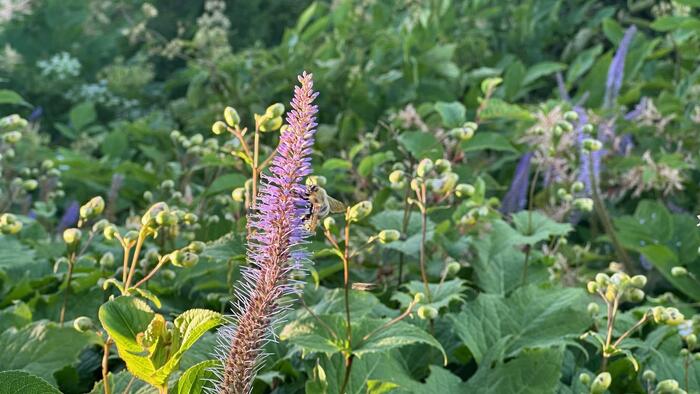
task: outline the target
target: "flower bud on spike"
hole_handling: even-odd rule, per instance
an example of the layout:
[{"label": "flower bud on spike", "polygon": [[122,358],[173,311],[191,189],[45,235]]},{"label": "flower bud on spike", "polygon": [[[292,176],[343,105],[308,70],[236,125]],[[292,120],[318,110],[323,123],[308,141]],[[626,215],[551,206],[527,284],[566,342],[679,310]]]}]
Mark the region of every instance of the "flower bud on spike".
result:
[{"label": "flower bud on spike", "polygon": [[80,241],[82,234],[80,230],[76,228],[68,228],[70,229],[66,229],[63,233],[63,238],[65,243],[70,246],[73,246]]},{"label": "flower bud on spike", "polygon": [[434,168],[434,164],[432,160],[431,159],[425,158],[420,161],[418,165],[416,170],[416,174],[420,177],[424,177]]},{"label": "flower bud on spike", "polygon": [[607,390],[613,380],[609,372],[603,372],[596,376],[596,377],[592,383],[590,393],[593,394],[603,394]]},{"label": "flower bud on spike", "polygon": [[353,222],[359,221],[367,217],[371,213],[372,209],[372,203],[369,201],[363,201],[350,208],[348,215],[348,221]]},{"label": "flower bud on spike", "polygon": [[648,382],[652,382],[656,380],[656,375],[654,371],[648,369],[644,371],[642,375],[643,380],[647,381]]},{"label": "flower bud on spike", "polygon": [[417,312],[419,318],[424,320],[437,318],[436,317],[438,316],[438,312],[435,308],[430,306],[424,305],[425,306],[420,306]]},{"label": "flower bud on spike", "polygon": [[392,229],[388,229],[386,230],[382,230],[378,235],[378,239],[379,239],[381,243],[385,244],[390,243],[396,241],[400,238],[400,232],[396,230]]},{"label": "flower bud on spike", "polygon": [[631,278],[630,282],[634,287],[641,288],[645,286],[647,282],[647,280],[646,276],[642,275],[636,275]]},{"label": "flower bud on spike", "polygon": [[80,332],[86,332],[93,329],[94,325],[93,321],[89,318],[85,316],[80,316],[74,320],[73,325],[74,329]]},{"label": "flower bud on spike", "polygon": [[217,135],[219,135],[223,133],[227,130],[227,127],[225,123],[221,121],[216,121],[212,126],[212,132]]},{"label": "flower bud on spike", "polygon": [[[229,127],[235,127],[239,125],[241,120],[239,115],[235,109],[231,107],[226,107],[224,111],[224,118]],[[216,130],[215,132],[216,134],[220,134],[221,133],[216,133]]]}]

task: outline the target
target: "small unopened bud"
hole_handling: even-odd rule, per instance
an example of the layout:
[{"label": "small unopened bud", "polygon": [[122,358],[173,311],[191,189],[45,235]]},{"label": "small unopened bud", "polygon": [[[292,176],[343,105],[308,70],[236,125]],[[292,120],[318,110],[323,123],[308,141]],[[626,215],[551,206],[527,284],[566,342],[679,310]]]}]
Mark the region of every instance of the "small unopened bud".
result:
[{"label": "small unopened bud", "polygon": [[679,389],[679,384],[676,380],[672,379],[667,379],[661,381],[657,384],[655,392],[659,394],[671,394],[675,392],[675,391]]},{"label": "small unopened bud", "polygon": [[212,132],[217,135],[219,135],[223,133],[227,130],[227,127],[225,123],[221,121],[216,121],[212,126]]},{"label": "small unopened bud", "polygon": [[438,194],[445,195],[450,194],[457,184],[459,180],[459,176],[455,173],[451,172],[447,172],[442,176],[439,188],[435,188],[435,190]]},{"label": "small unopened bud", "polygon": [[331,231],[335,228],[336,224],[336,222],[334,218],[329,216],[329,217],[324,218],[323,223],[323,228],[328,231],[330,232]]},{"label": "small unopened bud", "polygon": [[684,337],[684,339],[689,349],[693,350],[696,347],[697,343],[697,336],[694,334],[692,333]]},{"label": "small unopened bud", "polygon": [[348,214],[348,220],[352,222],[361,220],[367,217],[371,213],[372,209],[372,203],[366,200],[354,205],[350,210]]},{"label": "small unopened bud", "polygon": [[647,282],[647,277],[643,275],[634,275],[630,280],[631,285],[638,288],[641,288],[645,286]]},{"label": "small unopened bud", "polygon": [[402,182],[405,178],[405,174],[403,170],[395,170],[390,173],[389,177],[389,181],[392,183],[398,183]]},{"label": "small unopened bud", "polygon": [[566,133],[573,131],[573,127],[571,123],[567,121],[561,121],[557,123],[557,126],[561,128],[563,132],[567,132]]},{"label": "small unopened bud", "polygon": [[587,289],[589,293],[594,294],[599,290],[600,286],[597,282],[593,281],[589,281],[587,284]]},{"label": "small unopened bud", "polygon": [[599,312],[599,306],[597,303],[593,302],[590,302],[587,307],[587,312],[590,314],[588,315],[594,316],[598,314]]},{"label": "small unopened bud", "polygon": [[110,224],[104,227],[103,234],[106,240],[112,240],[118,232],[118,230],[115,225]]},{"label": "small unopened bud", "polygon": [[150,207],[142,217],[141,220],[142,225],[147,226],[156,224],[156,217],[160,212],[169,211],[168,205],[164,202],[157,202]]},{"label": "small unopened bud", "polygon": [[161,226],[171,226],[177,224],[178,220],[177,216],[174,214],[168,211],[160,211],[156,216],[156,223]]},{"label": "small unopened bud", "polygon": [[192,213],[186,213],[183,217],[183,222],[188,225],[192,225],[198,222],[198,217],[196,214]]},{"label": "small unopened bud", "polygon": [[569,122],[574,122],[578,120],[579,118],[579,116],[577,112],[573,111],[568,111],[564,113],[564,119]]},{"label": "small unopened bud", "polygon": [[585,186],[582,181],[576,181],[571,185],[571,189],[570,189],[572,193],[579,193],[583,191]]},{"label": "small unopened bud", "polygon": [[610,278],[606,274],[602,273],[598,273],[595,277],[595,282],[602,286],[606,285],[610,282]]},{"label": "small unopened bud", "polygon": [[666,310],[667,318],[665,323],[671,326],[676,326],[680,324],[685,320],[684,316],[677,308],[669,307],[670,308],[666,308]]},{"label": "small unopened bud", "polygon": [[418,317],[423,320],[432,319],[436,318],[438,315],[438,311],[434,307],[426,305],[425,305],[418,307],[417,313]]},{"label": "small unopened bud", "polygon": [[226,107],[224,111],[224,118],[227,124],[232,127],[235,127],[239,125],[241,120],[239,115],[235,109],[231,107]]},{"label": "small unopened bud", "polygon": [[104,211],[105,203],[102,197],[98,196],[88,201],[87,203],[80,207],[80,217],[84,220],[88,220],[100,215]]},{"label": "small unopened bud", "polygon": [[66,229],[63,233],[63,237],[64,241],[67,245],[72,246],[79,242],[81,238],[82,234],[82,233],[79,229],[75,228],[68,228],[70,229]]},{"label": "small unopened bud", "polygon": [[674,266],[673,268],[672,266],[671,272],[672,276],[677,277],[683,277],[687,275],[688,273],[687,269],[685,267],[681,266]]},{"label": "small unopened bud", "polygon": [[426,299],[425,294],[421,292],[419,292],[414,295],[414,298],[413,302],[416,303],[420,303]]},{"label": "small unopened bud", "polygon": [[648,382],[652,382],[656,380],[656,373],[652,370],[647,369],[647,370],[644,371],[642,375],[643,380]]},{"label": "small unopened bud", "polygon": [[627,290],[625,294],[628,301],[633,302],[641,302],[644,298],[645,294],[643,290],[636,288],[632,288]]},{"label": "small unopened bud", "polygon": [[34,179],[27,179],[29,180],[25,180],[22,185],[24,190],[27,191],[34,191],[38,186],[38,181]]},{"label": "small unopened bud", "polygon": [[205,243],[201,241],[193,241],[188,245],[187,249],[192,252],[198,254],[202,253],[203,252],[205,247]]},{"label": "small unopened bud", "polygon": [[173,265],[180,267],[189,268],[194,266],[198,263],[199,257],[198,255],[192,252],[188,251],[177,250],[170,254],[170,259]]},{"label": "small unopened bud", "polygon": [[435,161],[435,168],[437,172],[441,174],[446,172],[451,171],[451,162],[445,159],[439,159]]},{"label": "small unopened bud", "polygon": [[424,177],[434,168],[434,164],[432,160],[431,159],[425,158],[420,161],[418,165],[416,170],[416,174],[420,177]]},{"label": "small unopened bud", "polygon": [[389,243],[396,241],[400,238],[400,232],[396,230],[392,229],[386,229],[388,230],[383,230],[378,234],[378,238],[380,242],[384,244]]},{"label": "small unopened bud", "polygon": [[285,106],[281,103],[275,103],[267,108],[266,110],[266,114],[270,116],[272,118],[280,117],[284,114]]},{"label": "small unopened bud", "polygon": [[22,138],[22,134],[18,131],[13,131],[3,134],[3,141],[8,144],[14,144],[18,143],[21,139]]},{"label": "small unopened bud", "polygon": [[471,197],[475,192],[475,187],[470,184],[458,184],[455,189],[455,193],[458,197],[462,198]]},{"label": "small unopened bud", "polygon": [[163,269],[165,270],[161,270],[161,274],[163,278],[170,281],[170,280],[174,280],[176,276],[176,274],[173,270],[167,269]]},{"label": "small unopened bud", "polygon": [[91,330],[94,329],[94,324],[92,320],[88,317],[84,316],[80,316],[74,320],[73,325],[74,329],[80,332],[86,332]]},{"label": "small unopened bud", "polygon": [[608,388],[612,382],[612,378],[609,372],[603,372],[596,376],[591,385],[590,394],[601,394],[605,392]]},{"label": "small unopened bud", "polygon": [[595,139],[589,138],[588,138],[583,141],[583,148],[589,152],[595,152],[601,150],[603,146],[601,142]]},{"label": "small unopened bud", "polygon": [[591,124],[585,124],[582,128],[583,133],[590,135],[592,134],[594,130],[594,126]]},{"label": "small unopened bud", "polygon": [[234,189],[231,195],[233,200],[237,202],[242,202],[245,200],[245,196],[246,190],[243,186],[238,188]]},{"label": "small unopened bud", "polygon": [[106,252],[108,253],[103,254],[99,262],[100,266],[104,269],[108,269],[113,267],[114,265],[114,259],[115,261],[114,255],[110,252]]},{"label": "small unopened bud", "polygon": [[586,387],[590,385],[591,381],[591,376],[587,373],[581,373],[579,376],[579,381]]},{"label": "small unopened bud", "polygon": [[265,132],[272,131],[280,129],[283,123],[283,118],[278,116],[264,121],[260,124],[260,131]]},{"label": "small unopened bud", "polygon": [[574,207],[579,210],[583,212],[590,212],[593,210],[594,206],[594,202],[592,199],[588,198],[578,198],[573,201],[573,203]]},{"label": "small unopened bud", "polygon": [[15,215],[8,213],[0,215],[0,233],[7,234],[16,234],[20,232],[23,226],[22,222],[18,220]]},{"label": "small unopened bud", "polygon": [[461,265],[459,262],[453,261],[448,264],[446,268],[446,272],[448,276],[453,276],[457,274],[460,270],[461,269]]}]

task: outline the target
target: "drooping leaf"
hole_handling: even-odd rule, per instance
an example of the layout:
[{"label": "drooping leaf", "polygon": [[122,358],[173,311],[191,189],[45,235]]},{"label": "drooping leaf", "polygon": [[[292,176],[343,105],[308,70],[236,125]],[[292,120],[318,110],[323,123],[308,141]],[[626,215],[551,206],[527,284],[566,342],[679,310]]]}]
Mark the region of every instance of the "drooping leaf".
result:
[{"label": "drooping leaf", "polygon": [[178,381],[175,393],[178,394],[201,394],[207,389],[212,389],[212,382],[216,377],[213,370],[219,363],[217,360],[207,360],[195,365],[191,367],[182,374]]},{"label": "drooping leaf", "polygon": [[11,90],[4,89],[0,89],[0,104],[7,104],[20,105],[28,107],[32,106],[27,102],[17,93]]}]

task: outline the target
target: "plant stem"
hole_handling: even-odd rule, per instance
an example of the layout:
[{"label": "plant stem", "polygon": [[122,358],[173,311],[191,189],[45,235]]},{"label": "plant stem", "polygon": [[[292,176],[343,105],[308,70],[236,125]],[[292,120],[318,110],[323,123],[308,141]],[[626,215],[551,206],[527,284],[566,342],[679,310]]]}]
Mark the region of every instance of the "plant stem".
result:
[{"label": "plant stem", "polygon": [[108,359],[110,350],[110,346],[112,342],[112,338],[108,336],[105,342],[103,347],[102,370],[103,384],[104,390],[104,394],[111,394],[111,390],[109,381],[108,376],[109,372],[108,367]]},{"label": "plant stem", "polygon": [[258,167],[259,155],[259,130],[256,124],[256,129],[254,135],[253,161],[252,176],[252,207],[255,207],[256,203],[257,193],[257,185],[259,173]]},{"label": "plant stem", "polygon": [[139,256],[141,249],[146,237],[143,227],[139,233],[136,245],[134,254],[132,258],[131,266],[126,280],[124,284],[124,288],[128,290],[129,287],[134,275],[138,261]]},{"label": "plant stem", "polygon": [[[344,292],[346,320],[346,333],[347,337],[348,345],[351,349],[352,331],[351,326],[350,303],[349,298],[350,294],[349,292],[350,288],[349,279],[349,249],[350,227],[350,223],[346,220],[345,230],[344,234],[345,238],[345,245],[343,256],[344,280]],[[349,214],[349,207],[348,212]]]},{"label": "plant stem", "polygon": [[419,196],[420,203],[421,221],[421,232],[420,255],[420,264],[421,276],[428,301],[428,303],[432,302],[428,278],[426,270],[426,253],[425,248],[426,242],[427,224],[426,199],[426,185],[422,183]]},{"label": "plant stem", "polygon": [[599,194],[597,180],[594,170],[593,163],[593,156],[591,152],[589,156],[589,173],[591,186],[592,196],[594,203],[595,210],[602,224],[612,243],[618,257],[622,262],[626,271],[631,275],[633,271],[630,259],[626,251],[618,239],[610,218]]},{"label": "plant stem", "polygon": [[345,373],[342,385],[340,390],[340,394],[344,394],[346,392],[346,388],[349,381],[351,371],[353,363],[354,357],[352,354],[346,358],[345,365]]},{"label": "plant stem", "polygon": [[[407,182],[405,193],[404,202],[404,210],[402,226],[402,231],[401,235],[406,236],[407,231],[410,218],[410,205],[408,200],[410,193],[410,187]],[[400,253],[399,258],[399,265],[397,283],[397,288],[401,287],[402,284],[403,268],[405,256],[404,253]]]},{"label": "plant stem", "polygon": [[[530,186],[528,194],[528,235],[532,234],[532,213],[534,206],[534,195],[537,183],[541,169],[541,163],[539,163],[536,168],[531,185]],[[522,285],[525,285],[527,281],[529,262],[531,250],[531,246],[527,244],[526,248],[526,252],[522,276]]]},{"label": "plant stem", "polygon": [[166,263],[167,259],[168,258],[162,257],[154,269],[148,274],[133,286],[133,288],[136,288],[148,281],[149,279],[153,277],[158,270]]},{"label": "plant stem", "polygon": [[66,280],[66,287],[64,291],[64,296],[62,306],[60,312],[59,323],[62,328],[65,320],[65,311],[66,311],[69,294],[73,271],[73,267],[75,262],[75,254],[73,254],[69,260],[68,269]]}]

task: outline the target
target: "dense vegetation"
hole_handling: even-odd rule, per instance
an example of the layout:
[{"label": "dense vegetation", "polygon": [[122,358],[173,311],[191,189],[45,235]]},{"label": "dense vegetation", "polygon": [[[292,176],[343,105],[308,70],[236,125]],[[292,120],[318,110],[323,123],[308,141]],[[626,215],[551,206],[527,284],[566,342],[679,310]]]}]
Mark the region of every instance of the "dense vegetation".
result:
[{"label": "dense vegetation", "polygon": [[[171,1],[0,0],[0,393],[237,393],[251,390],[255,393],[700,393],[700,235],[695,214],[700,213],[700,1],[498,0]],[[307,190],[324,191],[348,207],[323,217],[307,205]],[[271,334],[245,348],[245,334],[265,331]],[[254,309],[270,314],[251,320]],[[298,242],[309,254],[300,259]]]}]

